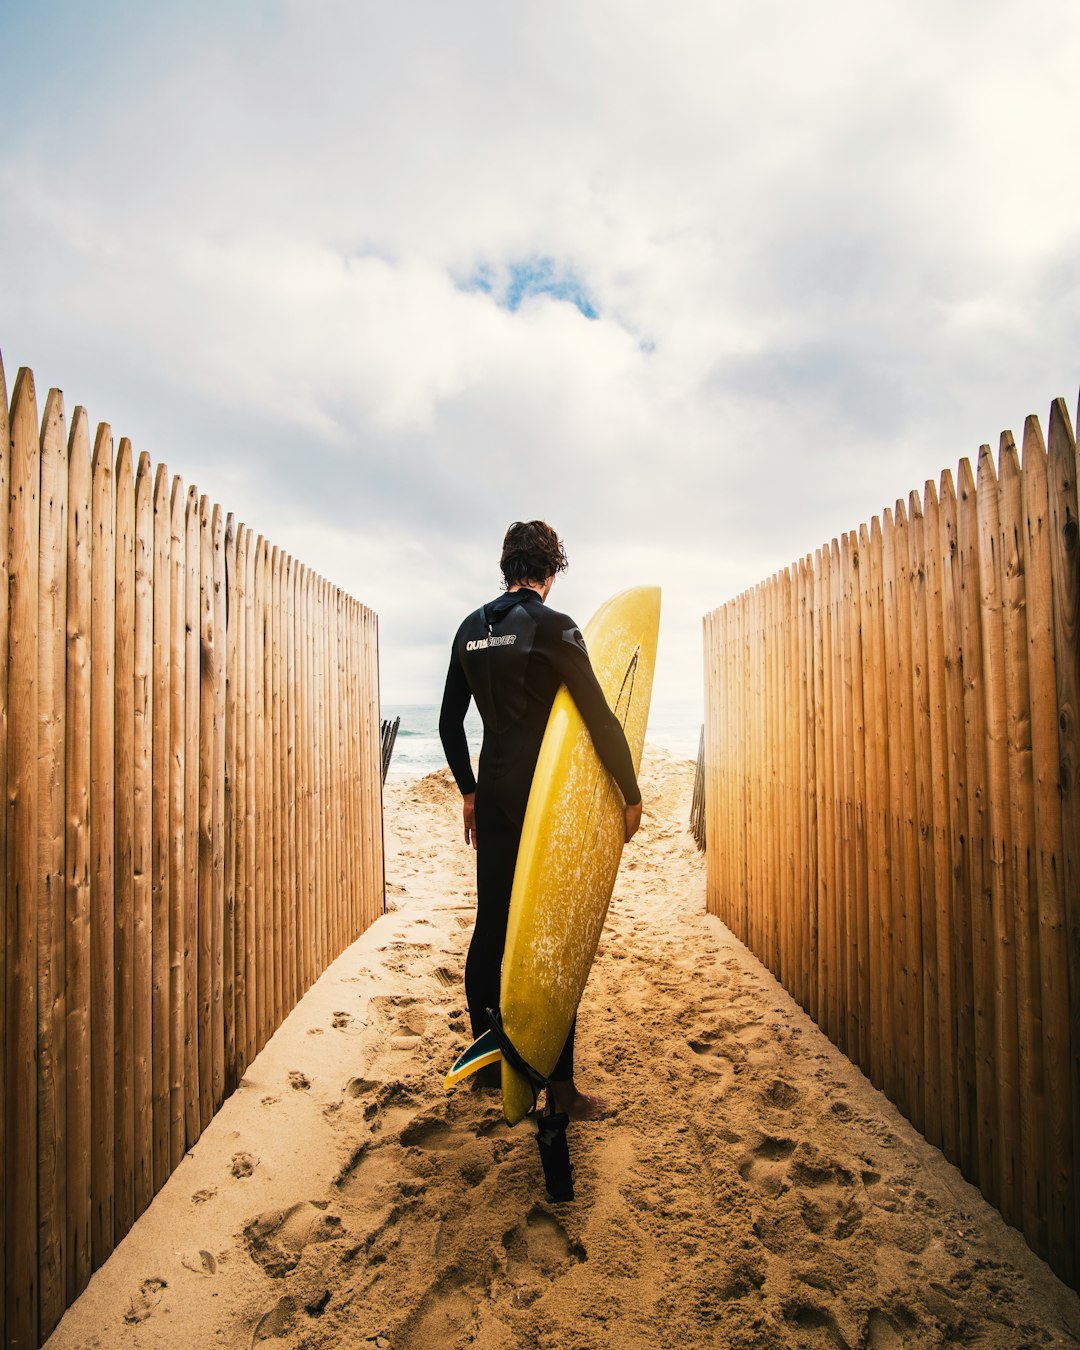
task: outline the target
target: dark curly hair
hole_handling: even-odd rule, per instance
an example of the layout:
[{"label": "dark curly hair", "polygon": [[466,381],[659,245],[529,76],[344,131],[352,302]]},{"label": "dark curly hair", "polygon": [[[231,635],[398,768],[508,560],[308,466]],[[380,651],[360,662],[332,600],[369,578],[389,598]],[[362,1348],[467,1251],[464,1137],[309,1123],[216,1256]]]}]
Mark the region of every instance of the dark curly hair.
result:
[{"label": "dark curly hair", "polygon": [[568,562],[562,543],[554,529],[544,521],[535,520],[528,522],[515,522],[507,529],[503,544],[500,565],[506,586],[520,585],[530,581],[540,582],[566,569]]}]

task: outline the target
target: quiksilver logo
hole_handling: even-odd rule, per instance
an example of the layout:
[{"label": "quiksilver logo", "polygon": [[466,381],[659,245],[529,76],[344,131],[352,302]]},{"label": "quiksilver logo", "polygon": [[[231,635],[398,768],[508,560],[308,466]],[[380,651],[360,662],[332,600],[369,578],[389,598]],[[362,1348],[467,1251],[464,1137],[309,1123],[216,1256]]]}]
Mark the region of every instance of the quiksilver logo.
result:
[{"label": "quiksilver logo", "polygon": [[466,643],[466,650],[470,652],[496,647],[513,645],[516,641],[516,634],[508,634],[475,640],[471,640]]}]

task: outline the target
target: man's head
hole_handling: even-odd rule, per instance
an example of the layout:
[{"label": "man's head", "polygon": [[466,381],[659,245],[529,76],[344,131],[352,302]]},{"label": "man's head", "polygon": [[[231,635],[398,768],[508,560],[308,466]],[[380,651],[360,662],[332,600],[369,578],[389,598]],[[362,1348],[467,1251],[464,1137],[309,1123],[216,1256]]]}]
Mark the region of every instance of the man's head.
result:
[{"label": "man's head", "polygon": [[540,586],[567,568],[567,559],[562,544],[553,528],[544,521],[535,520],[528,522],[516,522],[510,525],[504,539],[500,564],[507,589],[532,582]]}]

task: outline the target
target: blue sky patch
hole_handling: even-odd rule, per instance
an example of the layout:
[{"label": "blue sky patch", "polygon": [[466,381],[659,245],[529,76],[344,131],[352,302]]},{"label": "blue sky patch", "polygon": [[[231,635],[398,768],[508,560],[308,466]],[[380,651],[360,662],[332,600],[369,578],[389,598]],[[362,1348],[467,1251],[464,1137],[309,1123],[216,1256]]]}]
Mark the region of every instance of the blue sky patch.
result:
[{"label": "blue sky patch", "polygon": [[480,264],[464,284],[464,289],[483,292],[492,296],[500,306],[515,313],[529,297],[544,295],[572,304],[587,319],[594,320],[600,316],[586,288],[573,271],[547,256],[535,256],[526,259],[510,262],[500,276],[488,262]]}]

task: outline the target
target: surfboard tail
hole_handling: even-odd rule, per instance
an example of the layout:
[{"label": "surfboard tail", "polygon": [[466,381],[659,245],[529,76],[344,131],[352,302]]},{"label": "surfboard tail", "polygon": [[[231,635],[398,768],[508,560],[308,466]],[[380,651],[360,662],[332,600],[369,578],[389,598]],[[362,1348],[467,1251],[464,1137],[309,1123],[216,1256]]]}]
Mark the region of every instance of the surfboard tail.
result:
[{"label": "surfboard tail", "polygon": [[485,1066],[502,1061],[502,1054],[495,1041],[493,1032],[489,1030],[482,1035],[460,1056],[444,1079],[444,1089],[448,1091],[460,1082]]}]

